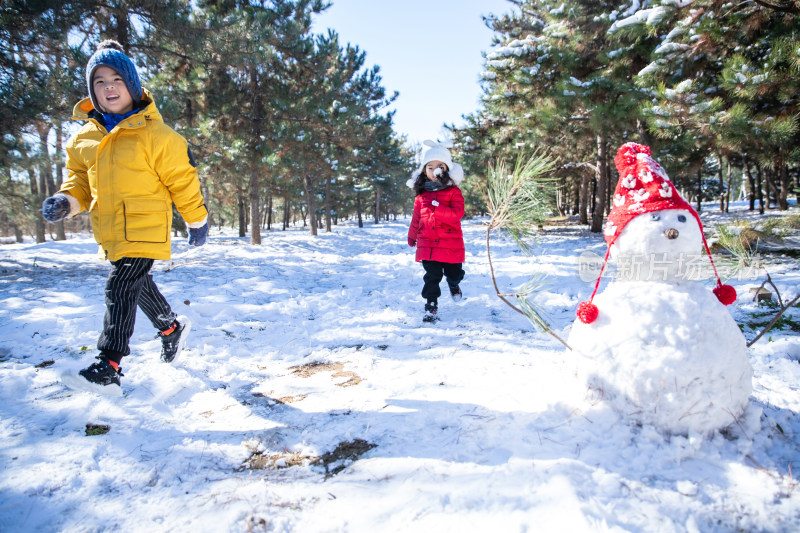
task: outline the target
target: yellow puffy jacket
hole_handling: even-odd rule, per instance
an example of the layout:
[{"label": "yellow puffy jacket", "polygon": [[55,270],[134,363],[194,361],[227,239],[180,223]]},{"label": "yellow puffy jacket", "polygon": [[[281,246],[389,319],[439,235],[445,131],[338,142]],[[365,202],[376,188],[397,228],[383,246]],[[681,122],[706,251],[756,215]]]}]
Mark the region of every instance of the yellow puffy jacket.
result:
[{"label": "yellow puffy jacket", "polygon": [[87,121],[80,131],[70,138],[66,146],[68,176],[59,191],[73,197],[71,217],[83,210],[90,211],[94,236],[101,248],[101,254],[112,262],[124,257],[142,257],[156,259],[169,259],[171,250],[172,203],[188,224],[202,222],[207,216],[197,172],[185,139],[164,123],[149,91],[144,90],[145,108],[120,122],[109,134],[99,119],[95,117],[90,99],[86,97],[74,107],[72,120]]}]

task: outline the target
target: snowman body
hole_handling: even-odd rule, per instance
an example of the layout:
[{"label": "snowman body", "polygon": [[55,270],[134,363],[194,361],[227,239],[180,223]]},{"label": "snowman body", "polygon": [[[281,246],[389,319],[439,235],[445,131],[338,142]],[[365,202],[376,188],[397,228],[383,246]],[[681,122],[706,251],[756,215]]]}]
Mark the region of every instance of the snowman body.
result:
[{"label": "snowman body", "polygon": [[696,268],[704,256],[701,230],[691,213],[685,209],[665,209],[636,216],[628,222],[610,248],[617,265],[617,277],[593,300],[600,312],[596,320],[588,325],[576,319],[567,341],[578,357],[578,373],[588,386],[599,391],[619,412],[670,433],[696,432],[706,434],[734,423],[747,406],[752,387],[752,370],[744,337],[727,310],[707,287],[696,280],[699,276]]}]

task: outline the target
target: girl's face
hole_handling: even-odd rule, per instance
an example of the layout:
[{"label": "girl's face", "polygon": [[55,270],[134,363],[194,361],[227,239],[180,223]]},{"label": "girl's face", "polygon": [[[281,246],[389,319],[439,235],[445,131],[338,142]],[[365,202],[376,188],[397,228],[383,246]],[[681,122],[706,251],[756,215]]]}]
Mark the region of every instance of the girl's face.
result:
[{"label": "girl's face", "polygon": [[447,171],[447,167],[442,161],[434,160],[427,163],[424,168],[425,174],[428,180],[435,181],[439,181],[439,177],[434,174],[437,169],[441,169],[443,171]]},{"label": "girl's face", "polygon": [[92,84],[95,97],[103,112],[117,114],[124,114],[134,109],[134,102],[121,75],[114,70],[106,66],[100,66],[95,70],[92,80]]}]

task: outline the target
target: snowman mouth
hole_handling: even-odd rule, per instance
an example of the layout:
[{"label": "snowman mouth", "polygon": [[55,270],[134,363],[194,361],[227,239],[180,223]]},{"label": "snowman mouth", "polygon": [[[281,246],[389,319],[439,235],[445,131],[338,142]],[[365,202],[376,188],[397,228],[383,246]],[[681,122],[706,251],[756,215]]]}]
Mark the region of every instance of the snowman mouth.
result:
[{"label": "snowman mouth", "polygon": [[667,228],[669,229],[665,230],[664,234],[667,238],[672,240],[678,238],[679,234],[678,230],[674,228]]}]

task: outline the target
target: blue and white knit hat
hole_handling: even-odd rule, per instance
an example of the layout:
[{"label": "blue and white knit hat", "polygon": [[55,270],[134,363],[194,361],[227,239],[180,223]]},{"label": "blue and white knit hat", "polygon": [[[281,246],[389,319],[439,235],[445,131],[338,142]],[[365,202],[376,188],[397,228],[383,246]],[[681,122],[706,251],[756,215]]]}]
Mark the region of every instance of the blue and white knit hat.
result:
[{"label": "blue and white knit hat", "polygon": [[130,94],[135,104],[143,98],[143,90],[137,70],[130,58],[125,54],[121,45],[116,41],[108,39],[101,42],[96,51],[89,59],[86,69],[86,80],[91,101],[96,110],[103,111],[99,105],[93,90],[92,78],[95,70],[101,66],[106,66],[116,71],[121,75]]}]

